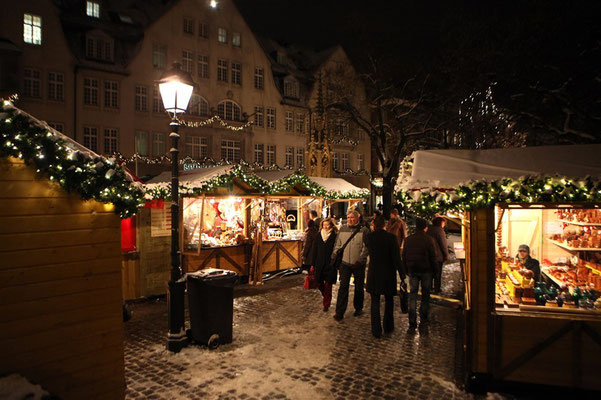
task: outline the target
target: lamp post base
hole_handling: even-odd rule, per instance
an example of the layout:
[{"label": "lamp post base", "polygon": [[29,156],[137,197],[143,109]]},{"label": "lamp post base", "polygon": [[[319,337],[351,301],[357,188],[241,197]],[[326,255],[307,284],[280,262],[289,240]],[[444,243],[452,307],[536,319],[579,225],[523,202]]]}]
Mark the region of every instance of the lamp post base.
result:
[{"label": "lamp post base", "polygon": [[189,343],[189,339],[186,334],[184,330],[179,334],[174,334],[168,333],[167,338],[167,343],[166,347],[168,351],[175,353],[179,353],[183,348],[187,347]]},{"label": "lamp post base", "polygon": [[177,353],[184,347],[186,347],[189,341],[185,329],[185,287],[186,285],[185,278],[182,278],[177,281],[169,281],[168,286],[168,303],[169,331],[167,337],[167,350]]}]

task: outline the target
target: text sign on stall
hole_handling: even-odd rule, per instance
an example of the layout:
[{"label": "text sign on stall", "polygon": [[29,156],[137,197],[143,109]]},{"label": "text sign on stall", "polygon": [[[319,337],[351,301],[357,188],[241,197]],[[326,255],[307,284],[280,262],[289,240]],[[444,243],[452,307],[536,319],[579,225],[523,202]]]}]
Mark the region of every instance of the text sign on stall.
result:
[{"label": "text sign on stall", "polygon": [[164,204],[164,208],[160,209],[151,209],[151,237],[162,237],[171,235],[171,203],[165,202]]},{"label": "text sign on stall", "polygon": [[546,222],[545,227],[545,234],[549,235],[558,234],[562,234],[563,232],[563,223],[561,222]]}]

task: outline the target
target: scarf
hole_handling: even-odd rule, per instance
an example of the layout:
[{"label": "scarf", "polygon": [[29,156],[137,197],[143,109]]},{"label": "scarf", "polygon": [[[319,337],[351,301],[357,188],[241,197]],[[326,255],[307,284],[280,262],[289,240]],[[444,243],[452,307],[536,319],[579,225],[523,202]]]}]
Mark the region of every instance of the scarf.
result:
[{"label": "scarf", "polygon": [[324,243],[327,241],[332,232],[332,230],[328,231],[324,229],[322,229],[320,233],[321,233],[321,236]]}]

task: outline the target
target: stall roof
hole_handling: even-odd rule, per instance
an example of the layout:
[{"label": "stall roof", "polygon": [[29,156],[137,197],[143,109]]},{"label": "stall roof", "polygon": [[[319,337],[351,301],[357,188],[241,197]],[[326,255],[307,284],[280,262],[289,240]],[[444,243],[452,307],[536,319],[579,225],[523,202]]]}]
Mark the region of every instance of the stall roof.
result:
[{"label": "stall roof", "polygon": [[502,149],[474,150],[427,150],[417,151],[413,154],[414,160],[411,175],[408,179],[399,182],[400,188],[406,190],[425,188],[452,188],[471,180],[484,181],[496,180],[506,177],[515,178],[528,175],[558,175],[567,177],[578,178],[587,176],[601,177],[601,143],[591,145],[570,145],[529,147]]},{"label": "stall roof", "polygon": [[[208,167],[179,171],[179,177],[180,185],[191,187],[199,187],[203,184],[213,179],[230,172],[234,169],[235,165],[224,165],[220,166]],[[165,171],[150,180],[146,183],[147,188],[162,187],[171,183],[171,171]]]},{"label": "stall roof", "polygon": [[[329,192],[336,192],[345,195],[353,193],[359,193],[368,189],[358,187],[345,180],[341,178],[333,178],[313,177],[309,176],[308,178],[312,181],[325,188]],[[358,195],[357,198],[363,197]]]},{"label": "stall roof", "polygon": [[253,173],[262,179],[269,182],[274,182],[282,179],[289,176],[295,172],[292,170],[276,170],[272,171],[257,171]]}]

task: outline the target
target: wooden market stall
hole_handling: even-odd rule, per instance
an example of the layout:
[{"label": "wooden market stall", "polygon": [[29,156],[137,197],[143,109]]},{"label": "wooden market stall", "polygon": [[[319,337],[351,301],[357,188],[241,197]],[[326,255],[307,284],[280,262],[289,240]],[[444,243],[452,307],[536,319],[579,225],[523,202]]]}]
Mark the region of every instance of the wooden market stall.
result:
[{"label": "wooden market stall", "polygon": [[[464,310],[466,382],[509,381],[601,390],[601,301],[597,298],[601,290],[601,228],[601,145],[587,145],[469,151],[465,150],[436,150],[415,152],[411,178],[401,183],[403,197],[413,211],[429,214],[436,211],[453,210],[461,214],[466,258],[464,266],[465,288]],[[519,245],[529,245],[531,256],[541,262],[540,278],[517,257]]]},{"label": "wooden market stall", "polygon": [[[18,373],[64,400],[86,398],[123,399],[125,390],[122,298],[121,289],[120,217],[114,211],[134,212],[138,204],[103,204],[110,201],[117,202],[116,194],[140,202],[143,193],[130,191],[131,181],[129,176],[112,162],[97,155],[6,102],[0,110],[0,246],[0,375]],[[82,199],[90,196],[103,201]]]}]

